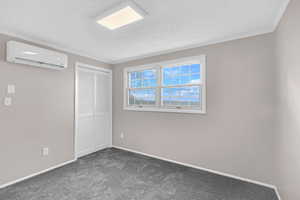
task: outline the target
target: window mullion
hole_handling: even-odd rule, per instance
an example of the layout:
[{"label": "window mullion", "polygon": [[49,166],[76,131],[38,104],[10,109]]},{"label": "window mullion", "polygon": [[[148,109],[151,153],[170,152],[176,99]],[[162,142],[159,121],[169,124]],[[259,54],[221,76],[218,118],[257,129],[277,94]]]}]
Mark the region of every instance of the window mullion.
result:
[{"label": "window mullion", "polygon": [[161,67],[159,65],[156,69],[157,73],[156,71],[157,75],[157,80],[156,95],[156,105],[157,107],[161,107],[161,88],[160,90],[161,86],[161,73],[162,75],[161,71]]},{"label": "window mullion", "polygon": [[126,105],[129,106],[129,89],[131,86],[131,77],[129,72],[126,72]]},{"label": "window mullion", "polygon": [[[128,109],[149,111],[186,112],[205,113],[206,96],[205,91],[206,84],[205,79],[205,55],[198,58],[194,57],[175,60],[159,63],[153,63],[151,68],[149,65],[125,69],[124,74],[127,78],[126,84],[128,88],[124,88],[126,93],[125,97],[127,101]],[[149,70],[153,69],[152,74],[141,79],[142,83],[135,81],[134,74],[130,77],[130,72],[139,72],[143,73],[144,70]],[[153,76],[155,72],[157,84],[153,86]],[[166,74],[168,74],[168,79],[164,80],[164,69]],[[129,92],[134,96],[134,103],[130,98]],[[201,67],[197,66],[188,66],[191,65],[198,64],[198,61]],[[164,91],[166,96],[165,103],[163,97]],[[168,68],[179,67],[178,69],[170,69]],[[144,104],[141,107],[136,104]],[[133,82],[131,86],[131,77]],[[146,80],[148,76],[150,80]],[[129,100],[132,103],[129,105]],[[196,68],[200,68],[200,71]],[[166,85],[163,85],[165,81]]]},{"label": "window mullion", "polygon": [[198,87],[202,87],[202,84],[191,84],[183,85],[185,84],[181,85],[177,85],[163,86],[160,88],[176,88],[189,87],[193,87],[197,86]]}]

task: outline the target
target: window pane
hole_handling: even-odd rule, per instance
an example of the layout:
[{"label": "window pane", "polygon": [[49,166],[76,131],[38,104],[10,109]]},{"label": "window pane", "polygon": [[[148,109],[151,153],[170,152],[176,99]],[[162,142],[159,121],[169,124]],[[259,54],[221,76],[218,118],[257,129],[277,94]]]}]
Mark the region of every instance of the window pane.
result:
[{"label": "window pane", "polygon": [[173,67],[169,67],[163,68],[163,86],[173,86],[178,85],[193,84],[197,84],[201,83],[200,68],[201,67],[200,64],[194,64],[190,65],[185,65]]},{"label": "window pane", "polygon": [[156,101],[156,90],[154,89],[139,89],[137,90],[129,90],[129,105],[155,105]]},{"label": "window pane", "polygon": [[193,74],[192,73],[191,78],[189,82],[191,84],[197,84],[201,83],[200,80],[200,74]]},{"label": "window pane", "polygon": [[200,100],[201,90],[200,86],[192,86],[188,87],[184,87],[168,88],[163,88],[162,91],[162,101],[163,105],[168,106],[196,106],[200,107],[201,103]]},{"label": "window pane", "polygon": [[191,67],[191,72],[194,73],[200,73],[200,64],[192,64]]},{"label": "window pane", "polygon": [[152,87],[156,87],[157,85],[157,78],[156,71],[155,69],[151,69],[149,70],[145,70],[141,71],[131,72],[129,74],[129,88],[139,88]]}]

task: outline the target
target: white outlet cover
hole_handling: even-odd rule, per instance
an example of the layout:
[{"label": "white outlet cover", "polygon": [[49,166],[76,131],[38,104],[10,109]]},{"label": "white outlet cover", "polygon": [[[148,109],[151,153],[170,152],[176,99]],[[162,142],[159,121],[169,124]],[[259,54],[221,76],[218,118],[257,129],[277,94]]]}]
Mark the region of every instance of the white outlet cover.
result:
[{"label": "white outlet cover", "polygon": [[7,88],[7,93],[10,94],[15,94],[15,85],[11,84],[9,84]]},{"label": "white outlet cover", "polygon": [[124,137],[124,133],[122,132],[120,136],[123,140]]},{"label": "white outlet cover", "polygon": [[42,155],[45,156],[49,155],[49,148],[45,147],[46,148],[42,148]]},{"label": "white outlet cover", "polygon": [[11,106],[12,104],[12,98],[10,97],[5,97],[4,101],[4,105],[7,106]]}]

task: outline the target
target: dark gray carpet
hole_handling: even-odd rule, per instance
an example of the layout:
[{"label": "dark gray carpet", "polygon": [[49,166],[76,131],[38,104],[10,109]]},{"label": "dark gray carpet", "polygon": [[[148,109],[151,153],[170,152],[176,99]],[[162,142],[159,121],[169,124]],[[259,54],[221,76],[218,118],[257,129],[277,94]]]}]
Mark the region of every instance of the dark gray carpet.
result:
[{"label": "dark gray carpet", "polygon": [[217,175],[151,158],[116,149],[107,149],[82,158],[76,162],[44,174],[6,188],[0,190],[0,199],[3,200],[277,200],[275,193],[271,189]]}]

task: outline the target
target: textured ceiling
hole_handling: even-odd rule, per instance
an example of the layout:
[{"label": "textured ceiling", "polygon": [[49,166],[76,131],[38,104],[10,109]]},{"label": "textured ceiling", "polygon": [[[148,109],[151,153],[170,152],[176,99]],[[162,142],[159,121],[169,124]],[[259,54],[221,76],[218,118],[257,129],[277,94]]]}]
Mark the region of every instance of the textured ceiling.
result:
[{"label": "textured ceiling", "polygon": [[1,0],[0,13],[0,32],[13,35],[61,49],[111,63],[117,63],[138,58],[181,49],[215,43],[270,32],[274,30],[289,0],[184,0],[136,0],[135,2],[149,13],[145,19],[131,25],[113,31],[106,29],[95,22],[95,17],[111,6],[121,1],[117,0],[28,0],[24,1],[16,0]]}]

